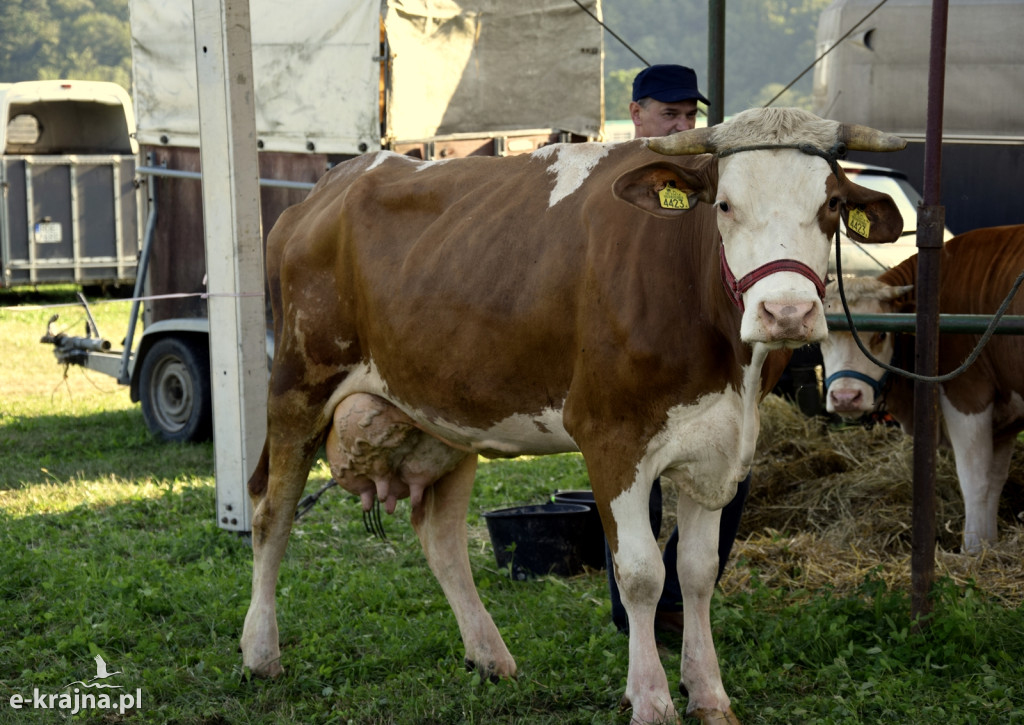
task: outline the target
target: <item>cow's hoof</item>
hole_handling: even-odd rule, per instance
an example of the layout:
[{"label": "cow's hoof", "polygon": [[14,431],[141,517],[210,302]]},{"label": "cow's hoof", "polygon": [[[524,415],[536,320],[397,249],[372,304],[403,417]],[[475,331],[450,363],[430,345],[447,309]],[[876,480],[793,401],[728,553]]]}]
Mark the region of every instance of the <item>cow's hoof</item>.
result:
[{"label": "cow's hoof", "polygon": [[698,719],[702,725],[740,725],[740,723],[730,708],[724,710],[699,708],[687,713],[688,717]]},{"label": "cow's hoof", "polygon": [[247,666],[253,677],[264,679],[273,679],[283,674],[284,670],[280,663],[279,659],[274,659],[255,665]]},{"label": "cow's hoof", "polygon": [[[466,658],[464,660],[464,664],[466,671],[473,672],[479,672],[480,676],[489,680],[491,683],[496,684],[500,681],[501,677],[495,672],[493,666],[486,668],[478,667],[473,660]],[[511,678],[515,678],[514,674]]]},{"label": "cow's hoof", "polygon": [[[679,716],[674,713],[665,718],[654,720],[641,720],[634,717],[630,719],[630,725],[642,723],[645,725],[652,723],[673,723],[676,725],[681,725],[681,720]],[[632,708],[632,704],[628,697],[624,695],[619,703],[619,713],[623,713]]]}]

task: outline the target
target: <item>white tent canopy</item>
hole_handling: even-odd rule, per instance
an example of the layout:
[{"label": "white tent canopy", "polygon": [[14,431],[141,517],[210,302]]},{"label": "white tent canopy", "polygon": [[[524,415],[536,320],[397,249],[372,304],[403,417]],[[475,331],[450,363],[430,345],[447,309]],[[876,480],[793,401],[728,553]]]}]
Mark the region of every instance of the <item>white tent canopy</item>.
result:
[{"label": "white tent canopy", "polygon": [[[436,135],[551,128],[597,137],[602,124],[603,29],[571,0],[311,0],[298,4],[266,0],[250,0],[257,132],[263,150],[354,154],[377,148],[385,141],[428,138]],[[131,0],[131,17],[134,93],[140,143],[198,146],[198,100],[191,0]],[[600,17],[599,0],[588,0],[583,4]],[[382,38],[390,56],[383,63]]]}]

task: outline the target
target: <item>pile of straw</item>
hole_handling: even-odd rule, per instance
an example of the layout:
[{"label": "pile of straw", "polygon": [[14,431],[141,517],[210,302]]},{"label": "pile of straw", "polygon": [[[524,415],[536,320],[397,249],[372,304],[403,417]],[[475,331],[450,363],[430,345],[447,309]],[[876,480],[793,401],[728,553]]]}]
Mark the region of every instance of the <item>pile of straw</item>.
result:
[{"label": "pile of straw", "polygon": [[[809,418],[784,399],[769,395],[762,405],[762,426],[751,489],[732,559],[720,584],[726,593],[746,588],[754,576],[771,586],[812,591],[831,586],[839,594],[852,592],[870,575],[909,592],[912,512],[913,441],[896,426],[881,424],[868,428],[858,425],[840,426],[823,418]],[[959,554],[964,513],[951,450],[940,449],[936,466],[936,500],[937,522],[936,575],[964,584],[973,581],[977,588],[1013,607],[1024,601],[1024,443],[1019,442],[1000,506],[999,541],[976,556]]]}]

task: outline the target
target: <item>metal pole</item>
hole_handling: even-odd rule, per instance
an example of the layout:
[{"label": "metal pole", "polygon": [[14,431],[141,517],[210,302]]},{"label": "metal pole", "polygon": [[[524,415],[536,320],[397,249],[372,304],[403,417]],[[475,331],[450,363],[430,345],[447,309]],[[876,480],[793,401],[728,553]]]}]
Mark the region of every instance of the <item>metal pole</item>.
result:
[{"label": "metal pole", "polygon": [[131,358],[135,331],[138,320],[141,304],[140,300],[144,295],[149,262],[158,214],[157,178],[149,177],[146,186],[149,204],[149,212],[139,259],[137,264],[136,275],[128,327],[125,338],[122,355],[117,377],[118,382],[123,385],[129,385],[130,379],[129,363]]},{"label": "metal pole", "polygon": [[209,297],[211,389],[213,399],[217,521],[221,528],[236,531],[250,531],[252,510],[245,483],[257,464],[265,437],[267,389],[266,334],[263,263],[249,5],[248,0],[193,0],[201,144],[203,210]]},{"label": "metal pole", "polygon": [[709,102],[707,126],[713,126],[720,123],[724,120],[724,66],[725,44],[725,14],[726,0],[709,0],[708,49],[708,98]]},{"label": "metal pole", "polygon": [[[917,237],[918,255],[917,297],[918,309],[915,356],[916,371],[928,377],[937,374],[939,323],[939,282],[944,210],[941,204],[941,152],[948,0],[933,0],[932,8],[924,181],[924,197],[919,212]],[[923,626],[922,617],[933,611],[929,595],[935,580],[936,507],[935,502],[935,467],[938,436],[938,391],[935,383],[916,382],[914,388],[914,423],[915,427],[911,575],[911,616],[917,628]]]},{"label": "metal pole", "polygon": [[[851,315],[857,331],[879,331],[903,333],[914,333],[917,329],[918,315],[911,313],[862,313]],[[958,334],[981,335],[987,330],[994,315],[940,314],[938,318],[940,332],[944,334]],[[994,329],[993,334],[1001,335],[1024,335],[1024,315],[1004,315]],[[825,316],[829,331],[848,331],[850,327],[844,313],[832,313]]]}]

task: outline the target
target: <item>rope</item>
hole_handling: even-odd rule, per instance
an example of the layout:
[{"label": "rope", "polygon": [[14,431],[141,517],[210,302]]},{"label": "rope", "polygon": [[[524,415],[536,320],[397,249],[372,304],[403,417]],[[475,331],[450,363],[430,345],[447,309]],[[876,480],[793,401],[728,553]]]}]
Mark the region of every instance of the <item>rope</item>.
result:
[{"label": "rope", "polygon": [[853,339],[862,353],[873,363],[885,370],[919,382],[932,383],[942,383],[961,375],[975,362],[994,333],[1000,320],[1007,310],[1022,283],[1024,283],[1024,270],[1018,276],[1006,297],[993,317],[988,327],[969,356],[952,372],[936,376],[927,376],[918,374],[881,361],[871,354],[862,341],[854,324],[845,295],[840,256],[840,236],[837,228],[836,237],[836,262],[839,293],[843,308]]},{"label": "rope", "polygon": [[[921,375],[878,360],[864,345],[854,324],[846,297],[841,265],[840,242],[840,231],[837,227],[835,238],[838,287],[843,308],[851,333],[860,351],[873,363],[885,370],[919,382],[932,383],[942,383],[959,376],[975,362],[995,332],[999,322],[1004,315],[1024,280],[1024,270],[1017,278],[972,352],[956,369],[949,373],[936,376]],[[745,151],[762,150],[795,149],[807,154],[820,156],[828,162],[834,174],[839,178],[838,159],[845,155],[846,149],[844,144],[839,143],[831,149],[826,151],[809,144],[766,144],[738,147],[717,152],[719,158]]]},{"label": "rope", "polygon": [[840,142],[828,150],[820,149],[808,143],[778,144],[758,144],[731,148],[716,152],[717,158],[723,158],[737,153],[750,151],[767,150],[794,149],[806,154],[818,156],[826,160],[835,176],[839,179],[838,159],[845,157],[847,149],[844,143]]},{"label": "rope", "polygon": [[[265,294],[260,292],[218,293],[197,292],[193,293],[172,293],[135,297],[128,297],[112,299],[98,299],[90,301],[88,305],[129,302],[139,302],[159,300],[191,298],[197,297],[202,299],[219,298],[238,298],[261,297]],[[37,311],[67,307],[81,307],[83,302],[75,302],[48,304],[44,305],[23,305],[4,307],[5,311]]]},{"label": "rope", "polygon": [[296,521],[305,515],[317,502],[324,492],[337,485],[337,482],[332,479],[315,493],[306,496],[297,505],[293,520]]},{"label": "rope", "polygon": [[598,18],[578,0],[573,0],[580,8],[589,15],[628,50],[634,54],[645,66],[649,67],[650,63],[645,59],[624,40],[606,25],[603,21]]},{"label": "rope", "polygon": [[827,50],[819,56],[795,78],[763,106],[765,108],[769,107],[802,78],[807,73],[811,70],[833,50],[836,48],[873,14],[887,2],[887,0],[882,0],[842,36]]}]

